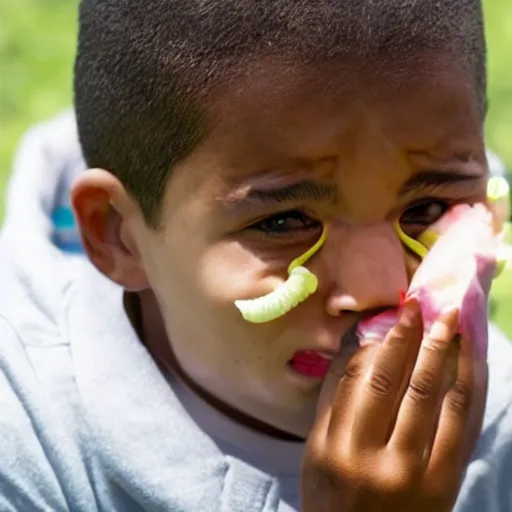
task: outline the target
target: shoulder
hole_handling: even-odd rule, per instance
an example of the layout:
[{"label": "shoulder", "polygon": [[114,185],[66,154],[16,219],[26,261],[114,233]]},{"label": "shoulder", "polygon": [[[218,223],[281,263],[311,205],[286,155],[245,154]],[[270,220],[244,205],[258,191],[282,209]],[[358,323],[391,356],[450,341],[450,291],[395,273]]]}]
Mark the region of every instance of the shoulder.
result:
[{"label": "shoulder", "polygon": [[0,281],[2,285],[0,296],[0,315],[15,327],[24,343],[37,344],[41,339],[41,345],[60,337],[59,324],[66,298],[66,292],[73,282],[79,264],[68,258],[48,241],[43,232],[21,233],[16,223],[6,222],[0,235]]}]

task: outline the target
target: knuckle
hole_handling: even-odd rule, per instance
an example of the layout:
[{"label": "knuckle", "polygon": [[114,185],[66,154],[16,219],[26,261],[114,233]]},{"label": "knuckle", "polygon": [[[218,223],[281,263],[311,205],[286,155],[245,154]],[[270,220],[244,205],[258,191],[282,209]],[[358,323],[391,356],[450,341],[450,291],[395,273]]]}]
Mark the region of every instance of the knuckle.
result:
[{"label": "knuckle", "polygon": [[429,502],[439,506],[433,510],[437,510],[441,509],[441,505],[454,502],[461,484],[461,477],[460,472],[448,472],[444,471],[441,475],[437,474],[426,479],[425,488],[425,494],[429,497]]},{"label": "knuckle", "polygon": [[325,450],[326,441],[322,433],[315,430],[315,426],[314,425],[306,442],[304,455],[308,460],[310,465],[316,465],[316,462],[322,457]]},{"label": "knuckle", "polygon": [[423,403],[434,399],[436,394],[436,387],[435,378],[429,373],[424,371],[412,377],[407,392],[408,398],[414,402],[419,403]]},{"label": "knuckle", "polygon": [[372,371],[368,379],[367,384],[368,389],[374,394],[378,396],[384,397],[389,396],[392,392],[394,388],[393,381],[389,375],[382,371]]},{"label": "knuckle", "polygon": [[356,356],[353,356],[348,360],[343,369],[342,379],[349,382],[357,381],[364,374],[366,366],[364,359]]},{"label": "knuckle", "polygon": [[350,478],[351,472],[348,467],[345,467],[344,460],[335,454],[333,450],[324,450],[320,452],[312,453],[305,459],[303,466],[303,472],[311,483],[318,489],[338,488],[343,474],[343,479]]},{"label": "knuckle", "polygon": [[395,496],[406,495],[411,492],[411,485],[409,479],[405,478],[401,480],[395,479],[391,480],[393,481],[388,482],[383,490],[383,493],[389,496]]},{"label": "knuckle", "polygon": [[466,415],[471,407],[473,394],[471,385],[462,381],[456,381],[454,385],[447,394],[447,403],[450,409],[454,412],[461,415]]},{"label": "knuckle", "polygon": [[417,325],[411,325],[399,323],[393,327],[390,334],[392,338],[398,342],[406,343],[410,341],[413,337],[419,336],[420,331]]},{"label": "knuckle", "polygon": [[448,349],[450,345],[450,340],[444,339],[438,337],[426,336],[422,343],[422,350],[438,355],[443,355]]},{"label": "knuckle", "polygon": [[[364,474],[369,474],[371,478],[369,485],[374,492],[381,496],[386,496],[399,497],[403,495],[410,495],[418,486],[423,474],[423,468],[418,462],[418,456],[406,456],[402,453],[392,452],[382,457],[373,458],[370,467],[366,468]],[[389,468],[393,468],[392,472]]]},{"label": "knuckle", "polygon": [[381,482],[377,490],[382,494],[390,496],[397,496],[410,494],[412,490],[416,488],[417,484],[416,479],[412,477],[410,473],[403,471],[395,471],[392,473],[388,474],[386,478]]}]

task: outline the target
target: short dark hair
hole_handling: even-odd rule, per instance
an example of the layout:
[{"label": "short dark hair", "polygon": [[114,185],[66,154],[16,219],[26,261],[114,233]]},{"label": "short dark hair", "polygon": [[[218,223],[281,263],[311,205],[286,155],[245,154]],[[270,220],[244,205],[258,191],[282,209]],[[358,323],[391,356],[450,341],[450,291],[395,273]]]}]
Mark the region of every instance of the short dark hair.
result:
[{"label": "short dark hair", "polygon": [[453,52],[465,66],[472,81],[484,116],[486,96],[485,48],[481,0],[163,0],[82,0],[79,13],[79,38],[75,69],[75,105],[80,140],[88,166],[107,169],[119,178],[138,202],[148,224],[157,227],[165,186],[174,166],[188,155],[203,138],[206,126],[205,109],[208,90],[224,81],[247,59],[272,52],[294,60],[316,61],[332,59],[345,54],[388,56],[421,50]]}]

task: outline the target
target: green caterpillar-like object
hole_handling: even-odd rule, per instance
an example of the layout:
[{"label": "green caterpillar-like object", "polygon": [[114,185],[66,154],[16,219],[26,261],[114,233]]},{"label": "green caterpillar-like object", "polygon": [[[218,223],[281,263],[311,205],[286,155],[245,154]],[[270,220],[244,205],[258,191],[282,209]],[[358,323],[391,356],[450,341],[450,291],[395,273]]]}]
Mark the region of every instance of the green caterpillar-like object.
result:
[{"label": "green caterpillar-like object", "polygon": [[288,276],[287,280],[273,291],[266,295],[258,298],[245,300],[239,300],[235,301],[235,305],[240,311],[244,319],[252,323],[265,323],[276,319],[286,314],[306,299],[317,290],[318,284],[318,280],[316,276],[302,265],[308,260],[318,251],[325,242],[327,230],[325,224],[322,233],[318,241],[309,249],[303,254],[292,261],[288,268]]}]

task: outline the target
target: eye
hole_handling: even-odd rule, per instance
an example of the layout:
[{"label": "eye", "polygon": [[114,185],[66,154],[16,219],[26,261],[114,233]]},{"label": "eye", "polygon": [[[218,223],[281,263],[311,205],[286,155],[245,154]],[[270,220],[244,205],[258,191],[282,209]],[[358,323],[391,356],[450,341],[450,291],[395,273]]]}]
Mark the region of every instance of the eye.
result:
[{"label": "eye", "polygon": [[404,232],[413,237],[419,235],[421,232],[441,218],[450,206],[446,201],[430,199],[432,200],[423,200],[412,205],[404,211],[400,219],[400,223]]},{"label": "eye", "polygon": [[260,231],[270,236],[278,236],[295,232],[315,230],[321,227],[321,223],[302,212],[298,210],[289,210],[269,217],[250,226],[248,229]]}]

